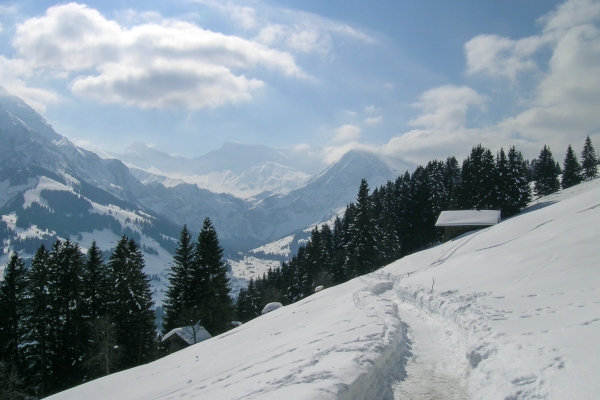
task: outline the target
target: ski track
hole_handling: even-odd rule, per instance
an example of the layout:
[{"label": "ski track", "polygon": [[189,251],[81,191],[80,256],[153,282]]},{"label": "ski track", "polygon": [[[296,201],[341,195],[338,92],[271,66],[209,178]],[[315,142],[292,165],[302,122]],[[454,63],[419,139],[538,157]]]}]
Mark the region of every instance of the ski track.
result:
[{"label": "ski track", "polygon": [[462,343],[457,332],[438,315],[429,315],[411,304],[396,300],[400,318],[406,325],[405,340],[407,344],[405,375],[403,379],[399,380],[392,385],[395,400],[438,400],[442,399],[457,400],[468,400],[468,379],[470,367],[465,355],[465,347]]}]

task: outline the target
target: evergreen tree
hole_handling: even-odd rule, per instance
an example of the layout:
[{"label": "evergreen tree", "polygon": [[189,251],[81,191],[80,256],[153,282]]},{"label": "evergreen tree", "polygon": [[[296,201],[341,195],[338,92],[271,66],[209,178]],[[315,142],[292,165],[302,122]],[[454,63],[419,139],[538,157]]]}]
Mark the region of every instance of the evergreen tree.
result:
[{"label": "evergreen tree", "polygon": [[446,193],[447,197],[443,208],[446,210],[456,209],[458,205],[458,198],[457,198],[460,186],[461,173],[461,169],[457,160],[455,157],[448,157],[444,165],[444,184],[446,188]]},{"label": "evergreen tree", "polygon": [[145,266],[142,254],[136,242],[123,235],[111,255],[108,264],[110,278],[114,285],[114,289],[109,307],[110,314],[115,325],[116,341],[121,352],[117,369],[121,370],[149,362],[152,358],[155,333],[153,305],[149,281],[143,270]]},{"label": "evergreen tree", "polygon": [[16,252],[13,252],[4,271],[4,278],[0,283],[0,322],[0,361],[6,364],[10,369],[14,369],[19,376],[23,376],[25,368],[25,358],[23,352],[23,346],[25,342],[26,334],[24,321],[27,317],[26,298],[27,272],[23,262]]},{"label": "evergreen tree", "polygon": [[582,158],[581,167],[582,165],[582,175],[585,180],[589,180],[595,178],[598,174],[598,159],[596,153],[589,136],[587,136],[581,156]]},{"label": "evergreen tree", "polygon": [[556,163],[549,147],[545,145],[541,151],[536,163],[535,164],[534,177],[535,181],[534,186],[534,191],[537,196],[541,197],[555,192],[559,190],[560,186],[556,169]]},{"label": "evergreen tree", "polygon": [[369,193],[369,187],[366,179],[362,179],[360,184],[356,203],[352,220],[349,227],[351,239],[348,246],[350,261],[352,268],[355,272],[356,276],[365,274],[374,270],[376,257],[376,245],[374,235],[374,229],[372,221],[372,202]]},{"label": "evergreen tree", "polygon": [[26,378],[29,387],[41,398],[49,394],[50,382],[53,375],[52,362],[53,358],[51,350],[53,323],[50,290],[50,268],[49,264],[50,254],[42,243],[36,252],[32,260],[27,289],[27,301],[28,317],[26,321],[27,343],[24,349],[28,367]]},{"label": "evergreen tree", "polygon": [[563,189],[576,185],[583,181],[582,168],[570,144],[567,150],[563,166],[563,171],[562,182],[561,184]]},{"label": "evergreen tree", "polygon": [[505,183],[502,189],[504,196],[504,204],[502,210],[502,214],[503,218],[517,214],[523,208],[528,204],[531,199],[531,191],[528,180],[528,173],[526,164],[521,153],[517,151],[513,145],[509,150],[507,160],[508,158]]},{"label": "evergreen tree", "polygon": [[169,283],[164,302],[165,313],[163,323],[163,335],[174,329],[181,326],[183,310],[193,307],[194,299],[194,288],[192,285],[193,280],[192,275],[193,267],[194,245],[191,234],[186,225],[184,225],[181,231],[180,236],[171,267],[171,272],[169,275]]},{"label": "evergreen tree", "polygon": [[197,291],[193,297],[194,301],[193,305],[200,311],[201,324],[212,336],[217,335],[229,329],[234,310],[232,300],[229,294],[230,290],[226,264],[223,258],[223,250],[219,243],[218,236],[210,219],[206,218],[196,244],[193,259],[194,268],[192,281]]},{"label": "evergreen tree", "polygon": [[343,239],[343,221],[337,216],[335,217],[333,226],[332,239],[332,253],[333,255],[330,259],[330,274],[331,280],[334,285],[344,282],[347,280],[344,267],[344,261],[346,257],[345,245]]},{"label": "evergreen tree", "polygon": [[459,206],[463,209],[473,209],[482,210],[495,208],[496,198],[495,188],[496,180],[495,162],[494,157],[490,150],[483,147],[479,144],[473,148],[470,155],[464,160],[461,172],[461,191],[459,195]]},{"label": "evergreen tree", "polygon": [[108,298],[110,291],[110,285],[108,275],[108,271],[104,261],[101,249],[97,245],[96,241],[93,241],[87,253],[87,259],[84,265],[83,284],[84,297],[86,301],[86,316],[89,320],[89,325],[93,324],[96,319],[103,315],[106,315],[108,311]]},{"label": "evergreen tree", "polygon": [[503,216],[506,216],[506,209],[510,206],[511,200],[508,196],[508,191],[509,187],[512,183],[509,176],[509,162],[502,147],[496,156],[495,192],[496,194],[494,204],[495,208],[501,210]]},{"label": "evergreen tree", "polygon": [[68,240],[64,241],[57,240],[53,246],[49,258],[49,302],[52,322],[50,334],[51,339],[50,343],[52,375],[49,389],[53,392],[67,389],[83,382],[85,375],[85,368],[83,368],[83,361],[87,350],[89,330],[85,318],[85,304],[82,279],[84,262],[84,256],[77,244]]},{"label": "evergreen tree", "polygon": [[413,173],[410,181],[411,199],[408,205],[410,209],[410,217],[412,229],[412,246],[408,247],[412,251],[420,249],[436,241],[436,233],[434,225],[437,217],[432,200],[430,187],[426,169],[422,166],[418,166]]}]

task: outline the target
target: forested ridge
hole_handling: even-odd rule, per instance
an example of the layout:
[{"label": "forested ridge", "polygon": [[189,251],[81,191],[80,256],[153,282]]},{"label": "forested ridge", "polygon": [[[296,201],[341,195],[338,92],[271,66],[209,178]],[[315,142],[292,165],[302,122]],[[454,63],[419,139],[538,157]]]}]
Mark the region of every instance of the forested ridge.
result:
[{"label": "forested ridge", "polygon": [[540,197],[598,176],[598,158],[589,137],[585,141],[580,163],[569,145],[562,168],[554,158],[549,147],[544,145],[538,158],[527,161],[513,145],[506,154],[502,148],[496,154],[480,145],[475,146],[460,167],[456,157],[450,157],[443,161],[433,160],[370,192],[367,180],[361,182],[355,203],[349,204],[342,215],[335,218],[333,226],[323,225],[314,227],[306,246],[301,246],[294,257],[277,268],[270,269],[261,277],[249,281],[247,288],[241,289],[237,299],[236,309],[239,320],[245,322],[257,317],[268,302],[279,302],[285,305],[293,303],[314,293],[316,287],[337,285],[386,265],[402,257],[440,242],[442,238],[442,230],[434,228],[437,218],[442,210],[500,210],[503,218],[515,215],[531,201],[533,195]]}]

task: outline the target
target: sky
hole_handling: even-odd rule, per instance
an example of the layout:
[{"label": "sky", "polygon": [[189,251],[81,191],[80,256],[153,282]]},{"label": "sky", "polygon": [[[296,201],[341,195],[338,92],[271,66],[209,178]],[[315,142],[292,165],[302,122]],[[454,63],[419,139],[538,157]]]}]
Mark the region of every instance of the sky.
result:
[{"label": "sky", "polygon": [[219,148],[225,141],[302,149],[315,148],[330,162],[352,148],[367,149],[418,163],[450,156],[465,157],[478,142],[494,151],[514,145],[529,158],[537,156],[544,145],[549,145],[561,163],[569,143],[580,152],[587,134],[600,148],[600,1],[502,0],[453,2],[393,0],[362,1],[346,0],[186,0],[158,1],[110,0],[69,3],[42,0],[0,1],[0,85],[28,102],[50,122],[58,133],[87,149],[119,152],[139,141],[171,154],[194,157]]}]

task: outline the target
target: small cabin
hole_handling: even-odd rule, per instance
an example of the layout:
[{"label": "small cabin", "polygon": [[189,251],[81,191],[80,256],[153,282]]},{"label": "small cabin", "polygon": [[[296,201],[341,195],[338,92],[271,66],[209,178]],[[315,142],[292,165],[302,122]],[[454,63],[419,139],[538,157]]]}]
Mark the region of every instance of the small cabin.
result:
[{"label": "small cabin", "polygon": [[268,303],[263,309],[261,314],[263,315],[278,309],[283,307],[283,305],[281,303],[277,302],[270,302],[272,303]]},{"label": "small cabin", "polygon": [[165,334],[161,340],[163,342],[168,346],[168,352],[173,353],[189,346],[206,340],[212,337],[206,330],[205,328],[199,325],[194,326],[189,326],[176,328]]},{"label": "small cabin", "polygon": [[437,227],[444,227],[444,242],[448,241],[467,232],[488,227],[498,224],[501,220],[501,212],[498,210],[458,210],[454,211],[443,211],[440,215],[435,225]]}]

